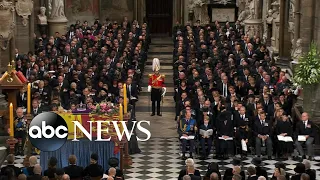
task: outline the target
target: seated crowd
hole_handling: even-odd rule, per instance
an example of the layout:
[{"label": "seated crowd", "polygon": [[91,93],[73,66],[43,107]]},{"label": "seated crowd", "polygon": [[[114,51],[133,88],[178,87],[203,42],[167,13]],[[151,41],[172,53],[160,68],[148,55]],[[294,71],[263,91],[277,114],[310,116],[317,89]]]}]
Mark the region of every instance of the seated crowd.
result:
[{"label": "seated crowd", "polygon": [[[174,29],[174,43],[175,47],[173,55],[175,94],[174,98],[176,102],[176,117],[179,135],[182,145],[183,160],[187,158],[185,153],[189,152],[191,158],[197,147],[201,147],[201,155],[203,159],[208,157],[214,144],[216,157],[222,159],[239,154],[244,158],[250,153],[260,157],[265,154],[269,160],[275,157],[285,159],[291,154],[295,146],[299,154],[294,158],[305,159],[307,154],[309,160],[313,159],[313,145],[316,134],[316,126],[308,117],[307,113],[302,114],[301,121],[295,122],[291,119],[291,110],[300,91],[299,87],[295,89],[284,72],[280,69],[271,58],[268,50],[265,45],[261,43],[258,36],[250,37],[244,33],[243,28],[238,21],[233,25],[227,23],[223,25],[218,22],[213,25],[201,26],[198,21],[194,26],[189,23],[185,26],[177,25]],[[304,144],[308,152],[305,153],[303,148]]]},{"label": "seated crowd", "polygon": [[69,165],[63,168],[57,167],[58,161],[55,157],[51,157],[48,161],[48,169],[44,170],[38,163],[36,155],[29,158],[29,167],[20,168],[14,165],[15,157],[12,153],[7,156],[7,165],[1,168],[0,175],[2,179],[13,180],[17,179],[20,180],[78,180],[85,179],[102,180],[100,179],[109,180],[124,180],[123,173],[118,167],[119,160],[115,158],[109,158],[109,167],[111,168],[105,170],[102,166],[98,164],[99,158],[97,154],[91,154],[90,160],[90,164],[85,168],[77,165],[77,157],[74,155],[70,155],[68,161]]},{"label": "seated crowd", "polygon": [[[126,16],[119,25],[116,21],[112,22],[108,19],[102,23],[97,20],[91,25],[86,21],[82,23],[78,21],[70,26],[68,31],[64,34],[55,33],[55,35],[48,37],[46,33],[35,39],[35,52],[30,52],[27,54],[20,54],[18,49],[16,49],[15,62],[15,69],[22,72],[27,79],[31,84],[31,114],[34,116],[46,111],[67,112],[71,112],[84,107],[89,110],[98,103],[107,101],[116,104],[123,103],[123,84],[127,84],[127,96],[129,100],[129,105],[132,110],[131,116],[135,119],[135,103],[138,99],[141,80],[147,58],[147,54],[151,40],[150,37],[149,28],[146,23],[140,24],[135,20],[130,22]],[[27,128],[25,115],[27,106],[27,88],[23,88],[17,95],[17,106],[15,122],[15,138],[19,139],[20,145],[16,154],[23,154],[23,145],[25,141]],[[31,174],[24,173],[31,179],[41,179],[41,177],[29,177],[32,174],[41,172],[41,167],[35,166],[35,170],[30,170]],[[98,170],[94,168],[84,169],[83,177],[91,174]],[[71,179],[75,179],[65,169],[65,173],[70,176],[61,176],[64,180]],[[50,174],[49,178],[54,178],[53,173]]]},{"label": "seated crowd", "polygon": [[[219,164],[214,162],[209,164],[206,174],[203,177],[204,180],[265,180],[316,180],[316,170],[311,169],[311,165],[310,161],[306,160],[305,159],[302,163],[298,163],[294,169],[295,175],[291,176],[286,171],[286,165],[282,162],[278,162],[275,164],[275,168],[273,173],[271,177],[268,177],[267,170],[263,167],[263,163],[260,158],[254,158],[252,161],[253,166],[248,166],[244,172],[241,159],[234,158],[232,162],[233,167],[226,169],[222,174],[219,170]],[[202,178],[200,171],[195,168],[194,160],[190,158],[185,161],[186,168],[181,170],[179,174],[178,180],[201,180]]]},{"label": "seated crowd", "polygon": [[[90,26],[87,21],[81,24],[80,21],[70,26],[69,31],[61,35],[57,32],[54,36],[49,37],[45,34],[35,40],[35,52],[30,52],[26,55],[20,54],[16,48],[16,71],[22,71],[31,84],[32,90],[32,110],[34,116],[44,111],[57,111],[58,107],[62,107],[65,110],[74,110],[79,104],[83,104],[90,108],[95,104],[104,101],[110,101],[117,104],[122,95],[122,89],[124,82],[132,87],[129,98],[136,97],[139,89],[139,84],[147,58],[147,52],[151,41],[148,27],[146,23],[139,25],[137,21],[129,22],[126,16],[122,23],[111,22],[107,19],[103,24],[97,20]],[[26,89],[22,89],[17,95],[18,107],[27,108]]]}]

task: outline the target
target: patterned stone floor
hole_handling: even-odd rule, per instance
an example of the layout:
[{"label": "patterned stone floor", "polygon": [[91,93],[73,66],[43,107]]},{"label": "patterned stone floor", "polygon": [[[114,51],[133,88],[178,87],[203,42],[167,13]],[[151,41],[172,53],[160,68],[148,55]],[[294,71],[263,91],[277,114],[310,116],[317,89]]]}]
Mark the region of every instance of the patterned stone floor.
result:
[{"label": "patterned stone floor", "polygon": [[[151,138],[149,141],[141,143],[140,141],[139,146],[143,153],[139,154],[132,155],[133,161],[132,168],[126,170],[126,180],[176,180],[179,174],[179,171],[185,167],[184,161],[180,159],[181,157],[178,138]],[[222,175],[226,169],[232,167],[231,163],[232,159],[222,160],[213,159],[211,154],[210,159],[204,160],[200,160],[197,158],[195,158],[196,168],[200,170],[202,176],[205,175],[207,168],[208,164],[212,162],[216,162],[219,164]],[[289,160],[283,162],[286,164],[286,172],[293,176],[295,165],[300,162]],[[278,161],[274,160],[265,160],[264,163],[270,177],[274,171],[274,164]],[[312,161],[312,169],[315,169],[317,172],[317,177],[320,178],[320,162]],[[251,163],[252,157],[248,157],[248,159],[242,162],[242,169],[246,170],[246,168],[252,165]]]}]

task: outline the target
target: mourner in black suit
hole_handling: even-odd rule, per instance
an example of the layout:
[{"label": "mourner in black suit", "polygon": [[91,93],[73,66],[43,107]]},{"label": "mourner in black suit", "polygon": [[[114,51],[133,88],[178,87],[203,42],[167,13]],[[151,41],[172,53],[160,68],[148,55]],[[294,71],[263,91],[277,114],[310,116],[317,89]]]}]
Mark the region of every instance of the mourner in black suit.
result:
[{"label": "mourner in black suit", "polygon": [[[214,135],[204,136],[200,134],[200,139],[202,151],[202,157],[203,159],[209,156],[211,149],[213,140],[213,136]],[[200,125],[200,129],[199,133],[201,130],[206,131],[211,129],[213,131],[212,123],[211,125],[209,122],[209,116],[205,116],[204,119],[204,123]],[[206,142],[207,144],[208,149],[206,150],[205,146]]]},{"label": "mourner in black suit", "polygon": [[20,168],[15,166],[14,164],[15,158],[16,157],[12,154],[9,154],[6,159],[7,161],[7,165],[1,168],[0,175],[5,176],[6,176],[6,169],[9,168],[13,169],[15,173],[15,176],[18,177],[22,172]]},{"label": "mourner in black suit", "polygon": [[247,155],[247,151],[244,151],[242,148],[242,142],[243,140],[246,144],[248,148],[249,147],[252,134],[252,120],[246,113],[246,109],[243,105],[243,107],[241,107],[239,113],[235,113],[234,118],[236,130],[236,143],[239,148],[240,146],[241,152],[241,156],[245,156]]},{"label": "mourner in black suit", "polygon": [[69,162],[69,166],[64,167],[64,169],[65,173],[69,175],[71,180],[73,179],[77,179],[82,178],[83,172],[83,167],[79,166],[76,165],[76,160],[77,160],[75,155],[70,155],[68,160]]},{"label": "mourner in black suit", "polygon": [[226,157],[229,153],[229,155],[233,155],[233,145],[234,131],[234,127],[233,122],[231,119],[231,113],[225,110],[223,110],[218,117],[217,128],[218,147],[217,150],[218,151],[217,155],[220,156],[222,156],[221,155]]},{"label": "mourner in black suit", "polygon": [[254,134],[256,137],[255,141],[256,153],[258,157],[261,156],[261,150],[262,146],[266,146],[267,147],[267,151],[268,159],[271,159],[273,150],[272,149],[272,136],[271,138],[272,132],[272,127],[268,120],[266,120],[266,116],[265,112],[261,112],[259,118],[260,116],[259,120],[256,121],[254,127]]},{"label": "mourner in black suit", "polygon": [[25,89],[23,87],[17,95],[17,107],[20,107],[27,108],[27,94]]},{"label": "mourner in black suit", "polygon": [[130,101],[129,102],[132,106],[133,110],[132,108],[132,112],[131,114],[134,119],[135,115],[135,105],[138,100],[138,89],[137,84],[133,83],[133,79],[130,77],[128,77],[127,80],[127,86],[126,84],[127,92],[127,96]]},{"label": "mourner in black suit", "polygon": [[37,115],[42,113],[42,108],[39,107],[39,103],[38,99],[34,99],[32,102],[32,110],[31,115],[32,113],[33,117],[37,116]]},{"label": "mourner in black suit", "polygon": [[[314,123],[313,122],[309,120],[309,117],[307,113],[303,113],[301,117],[301,121],[297,122],[296,126],[295,135],[295,140],[296,138],[295,144],[299,154],[305,158],[305,154],[303,148],[302,149],[302,144],[305,144],[307,149],[307,155],[308,155],[310,159],[312,159],[313,153],[313,148],[314,138],[316,134],[315,127]],[[304,136],[306,139],[306,141],[298,141],[298,136]]]}]

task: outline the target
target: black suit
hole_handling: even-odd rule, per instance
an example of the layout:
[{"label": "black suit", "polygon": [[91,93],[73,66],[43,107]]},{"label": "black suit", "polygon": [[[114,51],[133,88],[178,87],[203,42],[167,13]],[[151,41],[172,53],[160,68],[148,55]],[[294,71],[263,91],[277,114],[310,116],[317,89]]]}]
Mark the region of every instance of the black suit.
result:
[{"label": "black suit", "polygon": [[33,116],[33,117],[37,116],[37,115],[42,113],[43,112],[42,108],[37,107],[39,108],[34,108],[32,107],[31,113]]},{"label": "black suit", "polygon": [[[312,121],[308,120],[307,123],[307,125],[305,125],[305,122],[301,121],[297,122],[296,126],[295,135],[295,139],[296,139],[295,143],[296,147],[299,152],[300,155],[305,155],[304,151],[301,144],[305,143],[306,145],[307,151],[307,155],[309,156],[313,156],[313,145],[314,139],[316,135],[316,132],[314,123]],[[304,142],[299,142],[298,140],[298,136],[301,135],[307,135],[310,137]]]},{"label": "black suit", "polygon": [[255,167],[256,171],[256,176],[258,177],[263,176],[267,179],[268,179],[268,175],[266,169],[262,168],[264,167],[257,167],[259,166]]},{"label": "black suit", "polygon": [[70,176],[70,180],[71,179],[81,178],[83,174],[83,167],[75,165],[71,165],[64,167],[64,169],[65,173],[69,175]]},{"label": "black suit", "polygon": [[28,175],[27,180],[42,180],[42,177],[44,176],[38,175],[31,175],[33,176],[29,176]]},{"label": "black suit", "polygon": [[256,175],[248,177],[248,179],[246,180],[258,180],[258,176]]},{"label": "black suit", "polygon": [[[272,136],[271,138],[272,130],[272,126],[270,122],[266,120],[262,124],[260,120],[257,120],[254,125],[254,134],[256,137],[255,143],[256,147],[256,153],[259,157],[261,154],[261,146],[267,146],[267,153],[269,157],[272,156]],[[259,135],[263,135],[269,136],[264,142],[257,136]]]},{"label": "black suit", "polygon": [[132,112],[132,116],[135,117],[135,105],[138,99],[138,88],[136,84],[132,83],[132,84],[126,86],[127,88],[127,96],[130,101],[129,102],[132,106],[133,107]]},{"label": "black suit", "polygon": [[27,108],[27,93],[22,93],[24,94],[18,93],[17,96],[17,107],[22,107]]},{"label": "black suit", "polygon": [[5,166],[1,168],[1,172],[0,175],[3,175],[4,177],[6,169],[9,168],[13,169],[15,173],[16,178],[17,177],[22,173],[21,169],[13,165],[9,165]]},{"label": "black suit", "polygon": [[83,172],[83,176],[98,177],[102,177],[104,172],[104,170],[102,166],[97,164],[91,164],[85,168]]},{"label": "black suit", "polygon": [[316,180],[316,171],[312,169],[307,169],[306,172],[310,177],[310,180]]}]

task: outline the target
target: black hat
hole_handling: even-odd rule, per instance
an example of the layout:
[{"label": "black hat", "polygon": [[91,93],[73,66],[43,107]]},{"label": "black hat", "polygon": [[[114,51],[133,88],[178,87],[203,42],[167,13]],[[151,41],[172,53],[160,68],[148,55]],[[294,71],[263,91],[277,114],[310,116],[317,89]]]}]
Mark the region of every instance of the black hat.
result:
[{"label": "black hat", "polygon": [[57,169],[56,170],[56,175],[61,176],[65,174],[64,169],[60,168],[59,168]]},{"label": "black hat", "polygon": [[94,153],[92,154],[91,155],[91,159],[92,159],[96,161],[98,161],[98,154]]},{"label": "black hat", "polygon": [[119,159],[115,157],[111,157],[110,159],[109,157],[108,164],[110,167],[117,167],[119,164]]},{"label": "black hat", "polygon": [[105,91],[107,94],[108,90],[104,88],[103,88],[102,87],[101,91]]},{"label": "black hat", "polygon": [[249,93],[248,98],[255,98],[254,94],[250,94]]},{"label": "black hat", "polygon": [[258,157],[256,157],[252,159],[252,164],[256,166],[263,166],[264,164],[262,161],[262,159]]},{"label": "black hat", "polygon": [[237,158],[233,158],[232,163],[234,166],[237,166],[241,165],[241,159]]},{"label": "black hat", "polygon": [[297,166],[294,168],[294,170],[295,172],[300,174],[305,173],[305,165],[303,163],[299,163],[295,165]]},{"label": "black hat", "polygon": [[282,162],[278,162],[275,164],[275,168],[279,168],[286,169],[286,167],[284,163]]}]

